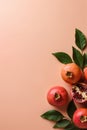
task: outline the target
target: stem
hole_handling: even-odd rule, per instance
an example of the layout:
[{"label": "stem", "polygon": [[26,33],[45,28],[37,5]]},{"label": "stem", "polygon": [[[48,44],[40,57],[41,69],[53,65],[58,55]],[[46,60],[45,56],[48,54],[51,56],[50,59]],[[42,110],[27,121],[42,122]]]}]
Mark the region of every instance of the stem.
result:
[{"label": "stem", "polygon": [[80,123],[84,123],[87,122],[87,116],[81,116],[80,121],[82,122]]},{"label": "stem", "polygon": [[69,71],[68,70],[66,74],[68,78],[72,78],[73,77],[73,73]]},{"label": "stem", "polygon": [[60,98],[60,94],[56,93],[55,94],[54,96],[56,101]]}]

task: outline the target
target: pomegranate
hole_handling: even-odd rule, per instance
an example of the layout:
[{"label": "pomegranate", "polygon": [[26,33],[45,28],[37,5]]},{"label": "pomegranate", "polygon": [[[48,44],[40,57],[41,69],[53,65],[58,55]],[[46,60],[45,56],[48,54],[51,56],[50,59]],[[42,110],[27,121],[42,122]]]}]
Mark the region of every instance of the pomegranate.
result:
[{"label": "pomegranate", "polygon": [[82,71],[78,65],[74,63],[71,63],[67,64],[63,67],[61,71],[61,75],[63,80],[70,84],[75,84],[76,83],[81,79],[82,75]]},{"label": "pomegranate", "polygon": [[87,108],[79,108],[74,112],[73,117],[73,121],[75,125],[79,128],[86,129],[87,130]]},{"label": "pomegranate", "polygon": [[56,87],[52,87],[48,92],[47,95],[47,99],[49,103],[50,104],[57,107],[62,106],[63,106],[67,103],[68,99],[68,94],[65,88],[60,86],[54,86]]},{"label": "pomegranate", "polygon": [[71,92],[71,94],[75,102],[76,101],[78,103],[85,104],[86,106],[87,102],[87,84],[83,83],[78,83],[75,85],[73,85]]},{"label": "pomegranate", "polygon": [[87,82],[87,67],[85,67],[83,71],[84,78]]}]

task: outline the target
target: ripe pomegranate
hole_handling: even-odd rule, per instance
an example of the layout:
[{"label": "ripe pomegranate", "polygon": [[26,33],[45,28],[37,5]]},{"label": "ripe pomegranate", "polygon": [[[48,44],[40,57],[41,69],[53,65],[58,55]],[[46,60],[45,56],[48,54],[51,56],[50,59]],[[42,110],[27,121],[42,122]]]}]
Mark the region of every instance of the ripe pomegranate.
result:
[{"label": "ripe pomegranate", "polygon": [[82,71],[78,65],[74,63],[68,63],[70,64],[66,64],[62,69],[61,71],[61,75],[63,79],[63,80],[70,84],[74,84],[78,82],[81,78],[82,74]]},{"label": "ripe pomegranate", "polygon": [[87,67],[85,67],[83,71],[84,78],[87,82]]},{"label": "ripe pomegranate", "polygon": [[83,83],[78,83],[75,85],[73,85],[71,92],[71,94],[75,102],[76,101],[78,103],[85,104],[86,106],[87,102],[87,84]]},{"label": "ripe pomegranate", "polygon": [[50,104],[57,107],[62,106],[63,106],[67,103],[68,99],[68,94],[65,88],[60,86],[54,86],[56,87],[52,87],[48,92],[47,95],[47,99],[49,103]]},{"label": "ripe pomegranate", "polygon": [[73,121],[76,126],[81,129],[86,129],[87,130],[87,108],[78,108],[73,115]]}]

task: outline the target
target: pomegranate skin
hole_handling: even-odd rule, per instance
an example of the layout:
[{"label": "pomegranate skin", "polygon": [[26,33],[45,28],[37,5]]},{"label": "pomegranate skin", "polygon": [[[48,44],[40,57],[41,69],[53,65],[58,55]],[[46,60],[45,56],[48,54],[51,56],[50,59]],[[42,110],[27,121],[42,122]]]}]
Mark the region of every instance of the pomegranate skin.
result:
[{"label": "pomegranate skin", "polygon": [[87,121],[83,122],[81,121],[81,117],[87,116],[87,109],[85,108],[78,108],[75,112],[73,116],[73,121],[74,123],[78,128],[85,129],[87,130]]},{"label": "pomegranate skin", "polygon": [[[67,105],[68,99],[68,94],[65,88],[60,86],[54,86],[56,87],[52,87],[48,92],[47,95],[47,99],[48,103],[52,105],[57,107],[64,106],[66,103]],[[58,101],[57,99],[56,101],[58,95],[59,97]],[[57,96],[56,97],[56,95],[57,95]]]},{"label": "pomegranate skin", "polygon": [[85,67],[83,71],[84,78],[87,82],[87,67]]}]

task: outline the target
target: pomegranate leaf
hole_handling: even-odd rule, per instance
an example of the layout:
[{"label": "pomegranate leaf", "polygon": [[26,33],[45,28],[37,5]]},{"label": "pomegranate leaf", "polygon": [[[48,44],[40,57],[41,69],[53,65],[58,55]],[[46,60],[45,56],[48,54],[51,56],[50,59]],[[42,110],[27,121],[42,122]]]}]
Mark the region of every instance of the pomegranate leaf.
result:
[{"label": "pomegranate leaf", "polygon": [[52,53],[57,59],[58,60],[62,63],[64,64],[71,63],[72,63],[72,59],[71,58],[67,53],[63,52],[55,52],[57,53]]},{"label": "pomegranate leaf", "polygon": [[68,105],[67,112],[68,115],[71,119],[73,116],[73,114],[77,108],[76,107],[73,100],[71,100]]},{"label": "pomegranate leaf", "polygon": [[83,31],[82,33],[79,29],[76,29],[75,32],[75,42],[78,48],[82,50],[86,47],[86,38],[84,34],[83,35]]},{"label": "pomegranate leaf", "polygon": [[76,64],[81,68],[83,68],[83,57],[79,50],[75,49],[77,48],[72,47],[73,51],[73,59]]},{"label": "pomegranate leaf", "polygon": [[65,130],[79,130],[79,128],[78,128],[72,123],[66,127]]},{"label": "pomegranate leaf", "polygon": [[64,116],[59,112],[55,110],[50,110],[41,115],[42,118],[52,121],[61,121],[59,120],[63,119]]},{"label": "pomegranate leaf", "polygon": [[83,57],[84,61],[84,67],[86,67],[87,65],[87,53],[84,53]]},{"label": "pomegranate leaf", "polygon": [[57,122],[56,123],[53,127],[54,128],[65,128],[72,123],[70,121],[66,119],[63,119]]}]

